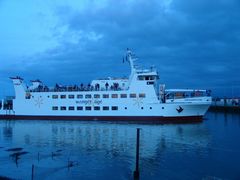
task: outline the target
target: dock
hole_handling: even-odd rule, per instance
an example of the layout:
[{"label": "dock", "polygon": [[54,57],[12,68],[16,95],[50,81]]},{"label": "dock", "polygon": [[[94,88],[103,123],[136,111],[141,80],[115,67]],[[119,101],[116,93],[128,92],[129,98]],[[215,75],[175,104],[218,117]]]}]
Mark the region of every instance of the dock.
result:
[{"label": "dock", "polygon": [[210,110],[215,111],[224,111],[239,112],[240,114],[240,98],[213,98],[211,108],[210,106]]}]

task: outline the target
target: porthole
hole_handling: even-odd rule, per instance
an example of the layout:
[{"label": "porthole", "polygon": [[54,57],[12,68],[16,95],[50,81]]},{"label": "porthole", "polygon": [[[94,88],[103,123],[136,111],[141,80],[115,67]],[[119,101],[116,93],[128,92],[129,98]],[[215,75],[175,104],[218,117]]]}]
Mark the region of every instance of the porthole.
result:
[{"label": "porthole", "polygon": [[161,108],[164,109],[164,107]]},{"label": "porthole", "polygon": [[141,109],[144,109],[142,106]]},{"label": "porthole", "polygon": [[149,108],[152,109],[152,107]]}]

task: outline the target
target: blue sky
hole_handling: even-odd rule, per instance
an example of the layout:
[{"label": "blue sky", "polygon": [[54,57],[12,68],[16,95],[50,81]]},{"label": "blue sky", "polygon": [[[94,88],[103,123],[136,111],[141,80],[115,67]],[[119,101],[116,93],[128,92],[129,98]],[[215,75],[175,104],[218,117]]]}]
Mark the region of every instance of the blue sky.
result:
[{"label": "blue sky", "polygon": [[56,83],[67,84],[79,84],[83,82],[88,83],[91,79],[112,76],[117,77],[128,76],[130,67],[122,63],[122,57],[127,47],[131,48],[140,58],[138,63],[147,66],[155,65],[160,72],[160,82],[165,84],[170,88],[202,88],[213,89],[214,93],[222,95],[231,94],[240,96],[240,80],[239,76],[240,64],[240,0],[203,0],[199,1],[193,0],[130,0],[126,1],[106,0],[74,0],[70,1],[58,0],[0,0],[0,19],[1,23],[0,30],[0,96],[13,94],[11,81],[7,77],[20,75],[28,82],[33,79],[40,79],[46,84],[50,86]]}]

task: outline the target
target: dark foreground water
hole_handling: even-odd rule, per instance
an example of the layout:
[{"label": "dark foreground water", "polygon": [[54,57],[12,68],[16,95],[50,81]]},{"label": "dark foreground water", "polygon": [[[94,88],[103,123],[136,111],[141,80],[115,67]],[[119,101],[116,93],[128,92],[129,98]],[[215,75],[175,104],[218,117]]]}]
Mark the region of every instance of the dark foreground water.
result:
[{"label": "dark foreground water", "polygon": [[[10,121],[0,120],[0,176],[16,179],[31,179],[32,166],[34,163],[34,179],[133,179],[133,172],[135,165],[135,153],[136,131],[137,126],[141,128],[140,147],[140,179],[216,179],[240,179],[240,114],[211,113],[209,112],[202,123],[192,124],[143,125],[139,124],[125,124],[104,122],[68,121],[36,121],[22,120]],[[24,148],[22,149],[13,149],[11,148]]]}]

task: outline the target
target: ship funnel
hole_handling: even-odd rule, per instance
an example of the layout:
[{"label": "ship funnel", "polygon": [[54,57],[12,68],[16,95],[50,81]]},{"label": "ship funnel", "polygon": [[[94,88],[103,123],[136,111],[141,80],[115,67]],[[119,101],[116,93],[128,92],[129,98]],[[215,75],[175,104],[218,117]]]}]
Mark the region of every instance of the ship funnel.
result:
[{"label": "ship funnel", "polygon": [[16,98],[23,97],[25,97],[26,88],[27,89],[25,84],[24,83],[22,78],[17,76],[18,77],[10,77],[10,78],[13,82],[14,87],[15,91],[15,94]]},{"label": "ship funnel", "polygon": [[136,66],[134,65],[134,61],[138,60],[137,59],[130,49],[128,48],[127,47],[126,57],[126,61],[128,61],[130,65],[131,71],[131,75],[133,75],[136,69]]}]

